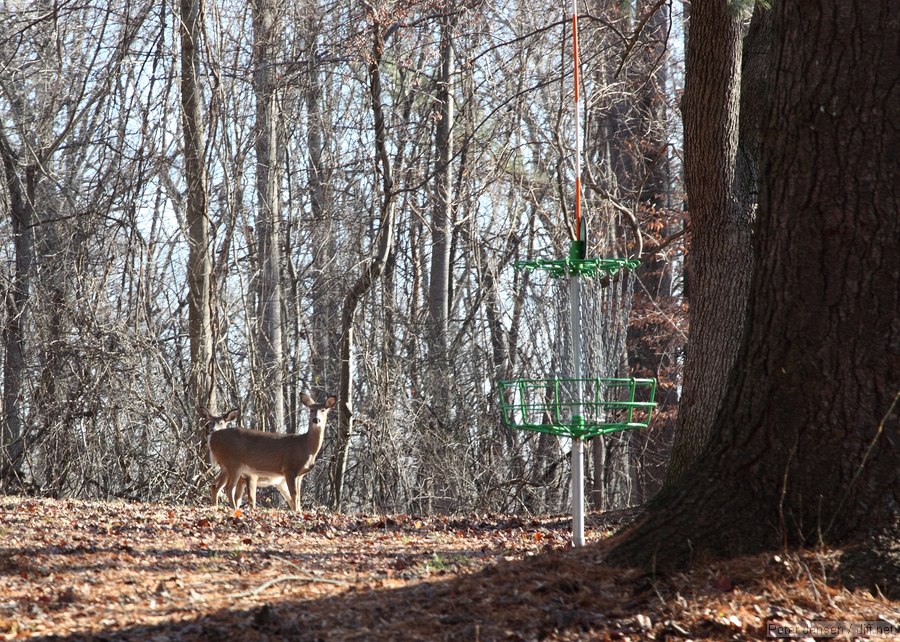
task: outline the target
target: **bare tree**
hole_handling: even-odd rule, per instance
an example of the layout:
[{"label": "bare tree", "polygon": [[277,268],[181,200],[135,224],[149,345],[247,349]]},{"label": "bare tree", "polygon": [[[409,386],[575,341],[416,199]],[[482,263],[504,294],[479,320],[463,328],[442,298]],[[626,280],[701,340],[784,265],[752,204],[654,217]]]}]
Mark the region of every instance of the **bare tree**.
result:
[{"label": "bare tree", "polygon": [[[429,320],[431,325],[431,338],[430,355],[433,367],[439,372],[447,372],[447,351],[451,272],[451,240],[453,224],[452,168],[455,101],[454,95],[455,69],[453,33],[455,22],[452,4],[445,1],[440,20],[440,35],[438,75],[436,83],[436,113],[437,123],[435,137],[434,205],[431,229],[432,233],[431,264],[428,299]],[[446,387],[436,381],[435,394],[439,395]],[[439,410],[445,413],[446,407]],[[442,421],[447,417],[439,416]]]},{"label": "bare tree", "polygon": [[356,375],[354,326],[357,307],[361,299],[382,275],[393,247],[396,199],[393,182],[393,166],[387,150],[387,131],[383,106],[381,75],[381,64],[384,51],[384,28],[378,10],[366,2],[366,12],[371,25],[372,47],[368,63],[369,96],[373,119],[375,165],[381,178],[380,203],[380,218],[377,239],[373,256],[368,260],[359,276],[344,298],[341,320],[342,334],[340,348],[341,369],[340,378],[338,439],[332,474],[332,506],[341,508],[344,478],[346,474],[350,441],[354,427],[353,405],[354,379]]},{"label": "bare tree", "polygon": [[256,176],[258,253],[257,296],[257,381],[255,389],[257,420],[261,430],[279,431],[284,425],[285,416],[283,379],[284,375],[282,309],[280,182],[279,162],[280,150],[279,130],[281,117],[276,84],[276,64],[278,49],[279,7],[275,0],[261,0],[253,4],[254,46],[254,64],[253,81],[256,100]]},{"label": "bare tree", "polygon": [[[32,394],[29,385],[30,360],[35,356],[25,341],[32,318],[32,301],[36,278],[48,273],[59,304],[67,297],[60,273],[43,270],[36,253],[52,256],[67,243],[52,227],[64,215],[59,206],[70,196],[62,192],[57,171],[77,171],[83,166],[76,163],[69,167],[59,161],[61,156],[75,156],[69,148],[83,150],[85,125],[96,125],[116,77],[146,17],[147,5],[135,7],[130,19],[111,19],[108,7],[104,12],[93,7],[67,7],[65,12],[40,12],[37,7],[12,7],[4,18],[9,36],[2,44],[4,74],[0,78],[0,89],[7,117],[0,131],[0,158],[3,164],[13,248],[13,270],[7,282],[3,336],[3,417],[0,426],[0,479],[16,472],[26,451],[26,439],[38,428],[26,420]],[[35,243],[41,229],[49,230],[42,248]],[[98,38],[88,39],[84,35],[92,26],[100,29]],[[105,39],[117,37],[117,45],[107,51]],[[80,51],[69,66],[68,53]],[[43,354],[55,359],[52,347]],[[58,335],[62,328],[58,324],[52,334]],[[49,78],[59,78],[59,82],[45,82]],[[63,45],[72,46],[72,51],[66,52]]]},{"label": "bare tree", "polygon": [[187,189],[185,212],[189,253],[187,271],[190,345],[191,359],[191,397],[198,407],[216,407],[216,391],[213,368],[213,342],[211,296],[211,272],[209,210],[205,128],[202,110],[202,93],[198,76],[201,58],[199,48],[204,16],[202,0],[180,0],[182,134],[184,138],[185,178]]}]

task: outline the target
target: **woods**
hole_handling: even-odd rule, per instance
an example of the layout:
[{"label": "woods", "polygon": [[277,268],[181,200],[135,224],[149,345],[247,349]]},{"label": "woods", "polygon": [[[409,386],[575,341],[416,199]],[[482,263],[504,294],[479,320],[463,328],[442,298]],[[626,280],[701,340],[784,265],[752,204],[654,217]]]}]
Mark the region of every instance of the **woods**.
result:
[{"label": "woods", "polygon": [[[306,397],[338,396],[326,433],[316,435],[315,465],[304,471],[302,505],[347,513],[447,515],[465,512],[542,515],[569,511],[572,440],[502,427],[498,380],[571,376],[570,296],[564,285],[537,272],[512,270],[516,261],[567,256],[579,197],[591,232],[588,255],[641,261],[636,268],[585,283],[579,311],[584,321],[584,362],[594,377],[645,377],[657,380],[657,406],[650,428],[590,440],[586,468],[589,511],[647,506],[646,514],[613,541],[607,562],[658,570],[684,569],[699,556],[727,557],[793,546],[862,542],[882,551],[898,542],[900,385],[900,204],[898,171],[900,11],[891,0],[868,3],[593,2],[579,15],[581,116],[573,115],[572,25],[563,6],[541,0],[514,0],[498,6],[472,2],[317,2],[180,0],[180,4],[10,1],[0,16],[0,116],[3,388],[0,424],[0,489],[5,495],[204,504],[217,471],[210,463],[201,408],[216,417],[236,407],[241,427],[295,435],[306,433]],[[585,150],[576,163],[573,127],[580,121]],[[886,563],[872,581],[881,588],[895,566]]]},{"label": "woods", "polygon": [[[564,6],[528,4],[498,9],[476,4],[191,3],[137,3],[118,10],[99,3],[40,5],[12,2],[2,17],[3,244],[5,275],[2,488],[56,496],[202,502],[212,480],[198,408],[239,409],[242,427],[297,433],[306,425],[300,393],[341,396],[324,449],[304,485],[310,504],[393,511],[520,510],[541,512],[567,509],[567,444],[501,428],[496,383],[501,377],[543,375],[558,369],[554,334],[565,321],[566,306],[549,283],[512,271],[515,260],[565,253],[573,171],[570,41]],[[682,20],[661,5],[625,7],[613,2],[582,20],[582,82],[586,105],[584,199],[597,255],[628,257],[642,244],[671,285],[662,293],[644,288],[631,276],[596,291],[594,315],[602,372],[659,376],[673,398],[653,435],[598,445],[590,465],[593,503],[610,508],[639,504],[660,486],[673,412],[684,321],[676,295],[682,239],[665,242],[682,224],[669,71],[680,63],[666,53],[671,30]],[[648,364],[629,367],[628,322],[656,328],[640,348]]]}]

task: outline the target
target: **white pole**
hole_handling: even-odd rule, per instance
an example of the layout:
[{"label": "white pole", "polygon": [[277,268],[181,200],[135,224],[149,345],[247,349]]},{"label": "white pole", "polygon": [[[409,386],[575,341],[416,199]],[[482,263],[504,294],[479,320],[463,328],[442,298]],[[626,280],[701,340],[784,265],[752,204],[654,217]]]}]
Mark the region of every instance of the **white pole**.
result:
[{"label": "white pole", "polygon": [[584,454],[584,443],[581,437],[573,438],[572,463],[572,543],[574,547],[581,547],[585,545],[584,513],[584,474],[583,470]]},{"label": "white pole", "polygon": [[[581,166],[582,140],[579,102],[580,80],[578,33],[578,17],[577,0],[572,1],[573,58],[575,149],[575,231],[581,244],[581,252],[586,251],[586,225],[581,215]],[[581,418],[582,381],[581,308],[580,276],[575,273],[570,276],[570,319],[573,348],[575,391],[576,398],[573,407],[573,423]],[[585,545],[584,532],[584,443],[580,437],[574,437],[571,455],[572,487],[573,546],[579,547]]]},{"label": "white pole", "polygon": [[[573,405],[573,419],[581,416],[582,382],[582,355],[580,319],[581,305],[580,278],[576,275],[572,275],[569,280],[570,292],[570,319],[573,347],[573,372],[575,380],[575,401]],[[574,437],[571,455],[572,479],[572,491],[573,546],[584,546],[584,470],[583,465],[584,455],[583,440],[579,437]]]}]

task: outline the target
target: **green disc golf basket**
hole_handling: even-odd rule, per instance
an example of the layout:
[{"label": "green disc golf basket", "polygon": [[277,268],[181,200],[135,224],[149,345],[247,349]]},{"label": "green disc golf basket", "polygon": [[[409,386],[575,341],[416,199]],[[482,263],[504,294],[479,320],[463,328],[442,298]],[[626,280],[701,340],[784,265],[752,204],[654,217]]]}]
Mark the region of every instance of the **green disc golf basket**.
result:
[{"label": "green disc golf basket", "polygon": [[[508,428],[543,432],[571,439],[573,545],[584,546],[584,439],[622,431],[646,427],[650,421],[655,399],[656,383],[654,379],[591,377],[582,375],[582,340],[581,279],[599,277],[602,285],[609,285],[620,270],[634,270],[639,264],[638,260],[617,258],[587,258],[587,224],[582,216],[581,199],[581,172],[582,138],[579,103],[580,79],[578,44],[578,12],[576,0],[571,0],[575,152],[574,157],[574,227],[570,229],[571,243],[568,257],[560,260],[539,260],[522,261],[515,264],[517,270],[546,272],[553,278],[567,278],[569,291],[569,317],[572,342],[572,377],[524,378],[498,382],[502,421]],[[638,257],[640,251],[638,234]]]},{"label": "green disc golf basket", "polygon": [[572,440],[572,491],[573,545],[584,546],[584,440],[613,433],[648,427],[655,407],[656,380],[649,378],[617,378],[582,375],[582,340],[581,279],[588,277],[598,277],[610,280],[621,270],[632,270],[638,266],[637,260],[584,258],[586,227],[581,224],[581,240],[572,241],[568,258],[560,260],[540,260],[522,261],[515,264],[516,270],[545,271],[553,278],[568,278],[574,377],[521,378],[498,382],[502,422],[507,428],[547,433]]},{"label": "green disc golf basket", "polygon": [[[656,380],[647,378],[613,378],[595,377],[576,380],[571,378],[521,379],[499,382],[503,423],[507,428],[528,430],[585,439],[621,431],[648,427],[655,403]],[[582,390],[580,396],[576,397],[578,389]]]},{"label": "green disc golf basket", "polygon": [[498,382],[503,425],[511,429],[522,429],[582,439],[621,431],[648,427],[655,405],[656,379],[636,378],[581,377],[581,327],[579,279],[585,277],[614,277],[620,270],[633,270],[639,265],[639,261],[617,258],[581,258],[585,245],[584,241],[572,241],[568,258],[560,260],[541,259],[517,262],[514,269],[529,271],[545,271],[553,278],[568,278],[576,307],[570,311],[575,355],[576,377],[524,378]]}]

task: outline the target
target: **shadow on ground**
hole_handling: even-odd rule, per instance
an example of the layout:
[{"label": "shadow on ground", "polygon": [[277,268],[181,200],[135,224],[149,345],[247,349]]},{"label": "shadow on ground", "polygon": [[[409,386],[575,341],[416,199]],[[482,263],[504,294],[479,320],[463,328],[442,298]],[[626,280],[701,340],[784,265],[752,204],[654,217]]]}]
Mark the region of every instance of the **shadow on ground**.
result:
[{"label": "shadow on ground", "polygon": [[652,611],[651,601],[658,603],[651,579],[637,572],[604,567],[600,562],[602,547],[592,546],[581,549],[557,551],[513,562],[501,562],[476,573],[447,580],[424,582],[401,588],[353,588],[325,598],[297,601],[274,601],[252,609],[216,611],[200,617],[156,625],[143,625],[89,635],[50,636],[46,640],[181,640],[188,641],[243,640],[481,640],[581,639],[592,630],[591,638],[602,639],[614,631],[616,636],[649,632],[650,619],[641,621],[635,615],[643,610]]}]

